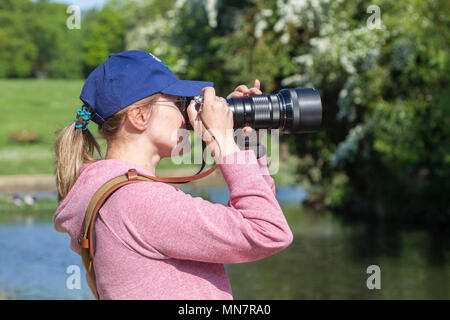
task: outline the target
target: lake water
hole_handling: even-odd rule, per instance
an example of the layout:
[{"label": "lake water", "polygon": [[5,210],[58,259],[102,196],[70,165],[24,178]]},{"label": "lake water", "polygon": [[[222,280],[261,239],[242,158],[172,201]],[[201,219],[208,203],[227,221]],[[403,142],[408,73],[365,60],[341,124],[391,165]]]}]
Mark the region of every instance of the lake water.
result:
[{"label": "lake water", "polygon": [[[289,248],[273,256],[251,263],[226,265],[235,299],[450,299],[450,236],[437,233],[391,229],[385,226],[346,223],[330,213],[312,213],[302,209],[297,205],[306,195],[300,187],[277,187],[277,196],[283,208],[294,235],[294,240]],[[69,249],[69,236],[55,232],[52,223],[34,223],[30,221],[26,224],[0,224],[0,295],[20,299],[93,299],[84,279],[84,271],[79,257]],[[66,269],[72,265],[79,266],[82,273],[81,289],[68,289],[66,283],[70,275]],[[380,266],[380,289],[367,289],[367,279],[372,275],[367,273],[367,268],[372,265]],[[227,191],[222,188],[210,188],[207,196],[214,202],[226,203],[228,199]]]}]

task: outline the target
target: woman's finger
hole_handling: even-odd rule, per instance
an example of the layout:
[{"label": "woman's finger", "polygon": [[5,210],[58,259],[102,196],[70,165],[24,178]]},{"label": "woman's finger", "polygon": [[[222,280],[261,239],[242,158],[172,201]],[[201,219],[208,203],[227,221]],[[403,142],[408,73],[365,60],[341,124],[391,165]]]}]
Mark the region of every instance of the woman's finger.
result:
[{"label": "woman's finger", "polygon": [[249,126],[246,126],[242,128],[243,133],[246,134],[250,134],[253,130],[253,128]]},{"label": "woman's finger", "polygon": [[189,105],[187,109],[187,112],[190,123],[195,132],[197,133],[200,138],[204,135],[205,129],[200,118],[199,113],[195,108],[195,100],[192,100]]},{"label": "woman's finger", "polygon": [[245,96],[244,93],[236,91],[233,92],[226,97],[229,98],[233,98],[231,97],[240,98]]},{"label": "woman's finger", "polygon": [[[187,112],[190,124],[191,124],[192,128],[196,129],[195,128],[196,124],[195,122],[200,119],[198,119],[198,112],[195,108],[195,103],[196,103],[194,99],[193,98],[188,106],[187,111]],[[199,133],[201,133],[200,131]]]},{"label": "woman's finger", "polygon": [[202,90],[203,92],[203,97],[204,95],[203,102],[203,108],[207,107],[206,106],[210,107],[213,103],[215,99],[216,95],[215,94],[215,89],[212,87],[206,87]]},{"label": "woman's finger", "polygon": [[228,95],[227,98],[231,98],[235,97],[236,98],[240,98],[245,97],[251,95],[258,95],[262,94],[261,90],[260,89],[260,82],[257,78],[254,83],[254,87],[250,89],[245,85],[240,85],[236,87],[235,91]]},{"label": "woman's finger", "polygon": [[250,91],[250,95],[258,95],[262,94],[261,90],[260,90],[257,88],[251,88]]},{"label": "woman's finger", "polygon": [[239,86],[234,90],[240,92],[241,92],[245,94],[249,92],[249,88],[245,85],[241,85]]},{"label": "woman's finger", "polygon": [[259,89],[260,89],[260,82],[257,78],[254,83],[254,86],[252,87]]},{"label": "woman's finger", "polygon": [[[213,142],[212,150],[214,150],[215,143],[215,139],[211,134],[206,128],[201,118],[201,111],[197,111],[195,108],[195,100],[191,100],[191,101],[187,109],[187,113],[192,127],[197,135],[204,141],[209,145]],[[219,101],[225,101],[225,99],[218,97],[214,95],[211,99],[214,101],[218,100]],[[206,94],[210,90],[206,90],[202,93]]]}]

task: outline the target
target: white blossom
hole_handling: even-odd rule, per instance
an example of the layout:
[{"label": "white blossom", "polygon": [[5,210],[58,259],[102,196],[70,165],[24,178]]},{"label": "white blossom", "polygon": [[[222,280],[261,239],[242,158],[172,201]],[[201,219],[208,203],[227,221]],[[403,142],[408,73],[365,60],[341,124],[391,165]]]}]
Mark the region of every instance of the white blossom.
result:
[{"label": "white blossom", "polygon": [[217,17],[218,13],[217,6],[218,0],[206,0],[205,7],[208,17],[208,21],[209,25],[213,28],[217,27]]},{"label": "white blossom", "polygon": [[300,74],[296,74],[282,80],[281,85],[284,87],[288,87],[293,85],[297,85],[301,83],[305,80],[306,77],[304,75]]},{"label": "white blossom", "polygon": [[183,7],[187,0],[177,0],[174,6],[177,9],[179,9]]},{"label": "white blossom", "polygon": [[262,16],[266,18],[271,17],[273,14],[273,10],[269,9],[263,9],[261,12]]},{"label": "white blossom", "polygon": [[331,157],[331,166],[335,167],[349,159],[353,158],[356,152],[358,152],[358,145],[361,140],[365,137],[369,128],[363,126],[363,125],[359,124],[350,130],[345,140],[339,143],[335,152]]},{"label": "white blossom", "polygon": [[299,56],[293,58],[293,62],[300,64],[308,68],[312,66],[313,64],[313,58],[312,54],[307,54]]},{"label": "white blossom", "polygon": [[286,24],[284,19],[280,19],[274,26],[274,30],[275,32],[279,32],[283,30],[284,29]]},{"label": "white blossom", "polygon": [[254,34],[256,38],[258,38],[262,36],[265,29],[267,28],[268,24],[266,20],[261,20],[257,22],[255,26],[255,30]]},{"label": "white blossom", "polygon": [[281,43],[286,44],[289,42],[290,37],[288,33],[285,33],[281,36],[280,41]]}]

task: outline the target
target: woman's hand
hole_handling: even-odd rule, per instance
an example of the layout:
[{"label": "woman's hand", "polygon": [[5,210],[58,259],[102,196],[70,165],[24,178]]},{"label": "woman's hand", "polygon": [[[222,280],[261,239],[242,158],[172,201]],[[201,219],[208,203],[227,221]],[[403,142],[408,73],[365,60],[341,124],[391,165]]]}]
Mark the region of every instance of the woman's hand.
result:
[{"label": "woman's hand", "polygon": [[250,89],[245,85],[241,85],[236,88],[232,93],[227,96],[227,98],[237,97],[237,98],[250,96],[251,95],[258,95],[262,94],[262,93],[260,89],[260,82],[257,78],[254,83],[254,87]]},{"label": "woman's hand", "polygon": [[190,122],[196,133],[202,140],[206,142],[210,149],[212,154],[216,158],[216,162],[219,162],[222,157],[240,150],[233,138],[233,113],[227,104],[225,98],[215,96],[215,89],[212,87],[207,87],[202,89],[203,99],[203,103],[201,108],[198,112],[195,108],[195,102],[193,99],[187,109],[187,111]]},{"label": "woman's hand", "polygon": [[[260,89],[260,80],[256,79],[253,86],[254,87],[249,89],[246,85],[239,85],[232,93],[227,96],[227,98],[237,97],[238,98],[247,97],[251,95],[260,95],[263,93]],[[253,128],[249,126],[247,126],[242,128],[242,133],[243,131],[244,136],[249,136],[252,134]],[[258,138],[262,139],[262,135]],[[245,146],[241,146],[242,149]],[[256,133],[259,134],[259,132]]]}]

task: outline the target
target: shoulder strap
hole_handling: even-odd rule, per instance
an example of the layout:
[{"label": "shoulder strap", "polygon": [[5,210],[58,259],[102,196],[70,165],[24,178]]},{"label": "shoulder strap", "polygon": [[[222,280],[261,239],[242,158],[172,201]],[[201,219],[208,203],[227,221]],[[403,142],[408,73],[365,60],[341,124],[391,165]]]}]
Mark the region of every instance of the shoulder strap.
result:
[{"label": "shoulder strap", "polygon": [[125,185],[142,181],[153,181],[152,179],[139,175],[135,169],[129,169],[127,173],[110,180],[101,186],[91,199],[88,206],[86,213],[81,238],[77,239],[81,246],[82,260],[97,296],[98,299],[99,297],[96,286],[96,279],[93,264],[94,251],[93,238],[93,232],[95,219],[100,208],[113,192]]},{"label": "shoulder strap", "polygon": [[143,181],[153,181],[152,179],[139,175],[135,169],[129,169],[127,174],[119,176],[110,180],[100,187],[91,199],[88,206],[85,217],[82,235],[79,241],[82,248],[90,249],[89,250],[90,255],[93,259],[94,253],[92,243],[92,238],[94,222],[97,214],[99,210],[103,204],[113,192],[125,185],[136,182]]},{"label": "shoulder strap", "polygon": [[194,176],[184,177],[157,177],[146,175],[142,173],[138,173],[135,169],[129,169],[127,173],[110,180],[100,187],[91,199],[86,212],[83,227],[82,234],[78,241],[81,246],[81,252],[82,260],[96,295],[97,299],[100,299],[97,291],[95,273],[93,263],[94,252],[93,233],[96,216],[100,208],[113,192],[125,185],[141,181],[154,181],[170,183],[185,183],[202,178],[212,173],[218,166],[218,163],[203,173],[200,173],[205,166],[205,154],[206,143],[202,140],[202,165],[199,171]]}]

